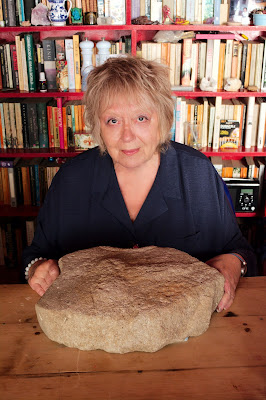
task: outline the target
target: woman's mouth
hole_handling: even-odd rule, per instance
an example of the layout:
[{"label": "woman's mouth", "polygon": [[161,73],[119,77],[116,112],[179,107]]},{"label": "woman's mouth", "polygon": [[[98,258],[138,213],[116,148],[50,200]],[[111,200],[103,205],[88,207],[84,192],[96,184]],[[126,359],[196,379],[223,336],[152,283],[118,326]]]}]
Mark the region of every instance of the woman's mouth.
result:
[{"label": "woman's mouth", "polygon": [[125,155],[130,156],[136,154],[139,150],[139,148],[135,149],[129,150],[122,150],[122,151]]}]

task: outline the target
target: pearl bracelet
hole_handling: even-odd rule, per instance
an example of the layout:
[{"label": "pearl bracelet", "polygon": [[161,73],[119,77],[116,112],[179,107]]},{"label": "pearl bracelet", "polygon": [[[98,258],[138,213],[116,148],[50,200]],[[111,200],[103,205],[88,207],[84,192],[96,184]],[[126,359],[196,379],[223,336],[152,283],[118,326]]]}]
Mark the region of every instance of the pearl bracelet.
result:
[{"label": "pearl bracelet", "polygon": [[40,257],[38,258],[36,258],[31,261],[25,269],[25,277],[27,281],[29,276],[29,271],[33,264],[38,261],[43,260],[47,260],[46,258]]}]

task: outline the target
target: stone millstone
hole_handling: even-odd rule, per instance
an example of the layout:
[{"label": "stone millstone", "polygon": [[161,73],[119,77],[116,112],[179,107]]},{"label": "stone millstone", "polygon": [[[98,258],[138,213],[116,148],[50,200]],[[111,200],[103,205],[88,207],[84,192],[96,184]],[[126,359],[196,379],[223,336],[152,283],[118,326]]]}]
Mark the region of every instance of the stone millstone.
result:
[{"label": "stone millstone", "polygon": [[123,353],[135,351],[154,352],[168,344],[184,341],[188,336],[198,336],[207,330],[212,315],[224,292],[224,278],[217,270],[185,253],[175,249],[151,246],[137,249],[120,249],[109,247],[97,247],[72,253],[64,256],[59,260],[60,274],[36,305],[36,311],[39,323],[44,333],[52,340],[70,347],[74,347],[84,350],[100,349],[114,353]]}]

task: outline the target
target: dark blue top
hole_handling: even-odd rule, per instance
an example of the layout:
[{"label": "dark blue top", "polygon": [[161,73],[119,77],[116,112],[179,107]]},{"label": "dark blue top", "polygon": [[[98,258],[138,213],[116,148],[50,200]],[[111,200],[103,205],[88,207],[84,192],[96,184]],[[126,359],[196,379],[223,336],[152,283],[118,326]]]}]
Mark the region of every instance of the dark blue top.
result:
[{"label": "dark blue top", "polygon": [[112,161],[109,155],[101,156],[97,148],[85,152],[75,157],[62,166],[54,178],[38,217],[38,222],[33,242],[24,252],[24,261],[26,266],[35,257],[43,257],[57,259],[67,253],[82,249],[103,245],[124,248],[132,247],[136,244],[140,247],[152,245],[163,247],[172,247],[186,252],[204,261],[223,253],[236,252],[242,255],[254,270],[255,257],[247,242],[242,236],[225,192],[223,182],[207,157],[201,153],[187,146],[172,142],[168,150],[161,155],[161,163],[154,183],[135,221],[131,221],[118,184]]}]

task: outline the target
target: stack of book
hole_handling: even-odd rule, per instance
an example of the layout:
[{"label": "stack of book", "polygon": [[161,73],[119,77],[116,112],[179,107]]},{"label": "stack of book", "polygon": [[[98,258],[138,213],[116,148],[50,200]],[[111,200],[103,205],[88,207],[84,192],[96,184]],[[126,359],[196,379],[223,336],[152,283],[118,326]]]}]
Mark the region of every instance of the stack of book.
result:
[{"label": "stack of book", "polygon": [[215,79],[216,85],[215,90],[223,90],[228,78],[237,78],[241,80],[242,84],[242,88],[255,87],[259,90],[266,90],[266,38],[261,36],[259,40],[254,41],[246,40],[239,41],[234,39],[235,34],[227,33],[218,33],[216,34],[196,34],[196,39],[185,39],[181,42],[175,43],[157,42],[151,42],[145,41],[141,42],[141,47],[138,51],[139,55],[148,60],[154,60],[166,64],[169,68],[169,76],[172,86],[180,85],[198,87],[203,77]]},{"label": "stack of book", "polygon": [[[79,9],[75,11],[81,17],[78,19],[72,18],[70,9],[70,15],[69,14],[68,24],[82,24],[89,23],[85,15],[91,12],[101,18],[103,17],[108,18],[109,23],[115,25],[124,25],[126,22],[126,11],[125,0],[72,0],[72,9]],[[2,26],[17,26],[21,25],[27,21],[31,22],[31,16],[32,10],[39,2],[49,7],[49,0],[0,0],[0,22]],[[70,8],[70,4],[67,0],[67,9]]]},{"label": "stack of book", "polygon": [[[68,38],[52,37],[39,41],[39,34],[30,33],[15,35],[15,43],[4,43],[0,44],[0,58],[1,62],[0,77],[0,89],[17,89],[28,92],[34,92],[40,89],[39,79],[41,71],[45,73],[48,86],[48,90],[59,91],[73,90],[77,91],[81,91],[81,57],[79,45],[80,41],[80,35],[76,34]],[[122,54],[131,53],[131,38],[128,36],[124,36],[115,42],[111,42],[110,54]],[[95,67],[96,64],[96,57],[97,49],[95,44],[93,51],[92,62]]]},{"label": "stack of book", "polygon": [[54,160],[42,158],[25,159],[21,158],[17,158],[15,159],[6,161],[0,160],[0,205],[5,205],[13,207],[22,206],[40,206],[43,202],[46,194],[53,178],[61,166]]},{"label": "stack of book", "polygon": [[175,111],[174,120],[172,128],[172,139],[180,143],[184,143],[184,124],[186,121],[194,123],[203,123],[202,134],[202,146],[212,148],[216,150],[220,148],[238,149],[238,147],[243,145],[247,148],[257,146],[261,150],[265,145],[266,123],[266,98],[258,97],[238,98],[230,100],[219,97],[213,98],[208,98],[188,99],[176,96],[174,97],[175,105]]}]

